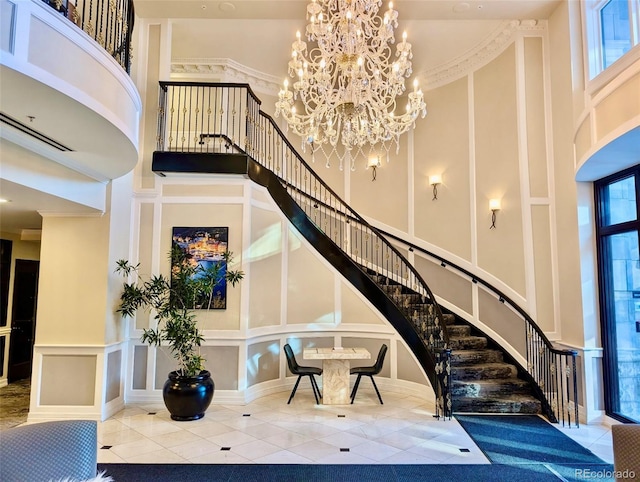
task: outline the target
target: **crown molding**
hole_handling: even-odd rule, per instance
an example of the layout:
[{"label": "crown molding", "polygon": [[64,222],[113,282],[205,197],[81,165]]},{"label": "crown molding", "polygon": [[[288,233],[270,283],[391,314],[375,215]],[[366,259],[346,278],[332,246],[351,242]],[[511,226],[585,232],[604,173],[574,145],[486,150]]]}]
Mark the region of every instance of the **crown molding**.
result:
[{"label": "crown molding", "polygon": [[37,212],[44,218],[99,218],[103,217],[105,213],[104,211],[88,212],[64,212],[56,211],[38,210]]},{"label": "crown molding", "polygon": [[185,76],[192,77],[204,77],[224,82],[233,82],[246,83],[250,84],[253,90],[271,95],[276,95],[279,91],[283,80],[275,76],[258,71],[233,60],[226,58],[183,58],[181,59],[173,59],[171,63],[171,77],[181,77]]},{"label": "crown molding", "polygon": [[501,23],[485,40],[455,59],[440,65],[424,73],[419,84],[426,90],[437,88],[457,80],[482,67],[494,59],[507,49],[518,35],[534,34],[540,35],[547,30],[547,21],[535,20],[508,20]]},{"label": "crown molding", "polygon": [[[498,56],[520,35],[541,35],[547,30],[547,21],[528,19],[526,20],[505,20],[484,40],[472,49],[446,63],[437,66],[419,75],[420,83],[424,90],[430,90],[447,84],[459,79],[480,68]],[[254,91],[276,96],[281,88],[281,79],[275,76],[261,72],[227,58],[178,58],[171,61],[171,77],[176,78],[186,78],[203,77],[213,81],[249,83]]]},{"label": "crown molding", "polygon": [[40,229],[22,229],[20,232],[20,240],[23,241],[39,241],[41,240],[42,230]]}]

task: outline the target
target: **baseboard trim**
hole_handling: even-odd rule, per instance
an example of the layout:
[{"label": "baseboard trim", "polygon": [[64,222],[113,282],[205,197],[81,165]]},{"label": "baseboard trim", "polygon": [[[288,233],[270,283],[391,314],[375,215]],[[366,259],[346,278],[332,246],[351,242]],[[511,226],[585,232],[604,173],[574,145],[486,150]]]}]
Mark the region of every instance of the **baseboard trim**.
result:
[{"label": "baseboard trim", "polygon": [[36,411],[30,411],[27,418],[27,423],[33,423],[57,420],[89,420],[102,421],[102,413],[94,407],[84,407],[62,406],[60,407],[42,407]]}]

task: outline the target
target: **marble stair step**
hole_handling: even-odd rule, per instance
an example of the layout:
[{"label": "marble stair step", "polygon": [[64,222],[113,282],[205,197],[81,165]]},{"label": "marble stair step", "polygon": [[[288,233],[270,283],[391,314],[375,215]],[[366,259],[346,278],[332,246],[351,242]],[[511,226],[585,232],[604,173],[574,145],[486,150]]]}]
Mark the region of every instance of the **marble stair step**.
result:
[{"label": "marble stair step", "polygon": [[480,349],[476,350],[453,350],[451,356],[451,362],[452,366],[472,365],[480,363],[494,363],[503,362],[503,354],[500,350],[486,349]]},{"label": "marble stair step", "polygon": [[415,295],[418,300],[422,297],[408,288],[402,285],[394,283],[389,284],[383,283],[378,283],[381,289],[387,293],[392,294],[396,294]]},{"label": "marble stair step", "polygon": [[[457,324],[455,315],[443,313],[443,322],[448,330],[452,352],[452,381],[453,408],[455,412],[488,413],[541,413],[541,403],[530,395],[530,388],[528,383],[517,378],[517,371],[515,367],[503,362],[503,355],[501,351],[487,348],[487,338],[479,336],[471,336],[471,327],[466,324]],[[418,327],[422,326],[424,330],[422,336],[427,337],[436,331],[434,326],[425,328],[424,324],[434,305],[426,303],[422,296],[398,284],[391,282],[385,277],[370,269],[363,268],[370,278],[397,304],[407,317],[414,320]]]},{"label": "marble stair step", "polygon": [[405,315],[411,318],[421,317],[428,316],[434,316],[434,313],[432,305],[428,303],[402,303],[402,300],[400,300],[400,308]]},{"label": "marble stair step", "polygon": [[400,306],[408,306],[411,304],[423,304],[423,301],[421,295],[414,293],[399,293],[387,292],[388,296],[393,300]]},{"label": "marble stair step", "polygon": [[523,413],[534,414],[541,413],[542,409],[540,401],[531,396],[523,395],[513,395],[511,396],[486,398],[460,397],[454,398],[452,408],[454,413]]},{"label": "marble stair step", "polygon": [[471,328],[469,325],[453,324],[450,323],[448,316],[452,315],[444,315],[446,324],[447,324],[447,329],[450,337],[461,337],[470,336],[470,332]]},{"label": "marble stair step", "polygon": [[517,370],[515,366],[505,363],[484,363],[482,364],[456,366],[452,366],[451,371],[453,380],[471,380],[517,378]]},{"label": "marble stair step", "polygon": [[531,395],[531,388],[528,382],[517,378],[509,379],[491,379],[483,380],[463,381],[457,380],[452,383],[452,395],[455,397],[476,397],[489,398],[497,396],[506,396],[516,394]]},{"label": "marble stair step", "polygon": [[483,349],[487,347],[487,340],[485,337],[471,336],[450,336],[450,347],[452,350],[469,349]]}]

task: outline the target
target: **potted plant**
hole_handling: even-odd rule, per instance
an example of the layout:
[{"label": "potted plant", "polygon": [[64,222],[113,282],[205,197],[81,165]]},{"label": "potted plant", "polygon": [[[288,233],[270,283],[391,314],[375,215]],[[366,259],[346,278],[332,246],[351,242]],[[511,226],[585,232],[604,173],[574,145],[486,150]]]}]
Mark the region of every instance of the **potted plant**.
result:
[{"label": "potted plant", "polygon": [[[185,421],[202,418],[213,397],[214,385],[210,372],[204,369],[204,359],[200,353],[200,346],[204,340],[197,323],[197,310],[214,308],[220,302],[215,287],[223,280],[234,286],[245,276],[241,270],[226,269],[222,263],[213,263],[207,269],[193,260],[191,255],[174,242],[170,251],[171,276],[155,275],[146,280],[140,279],[132,283],[125,282],[119,305],[116,311],[126,317],[133,317],[138,309],[144,309],[152,312],[157,323],[156,327],[144,329],[141,340],[151,346],[166,346],[177,363],[177,369],[169,374],[163,388],[163,398],[173,420]],[[139,264],[133,265],[127,260],[117,260],[116,272],[126,277],[138,272]],[[220,255],[227,267],[233,262],[233,253],[225,251]]]}]

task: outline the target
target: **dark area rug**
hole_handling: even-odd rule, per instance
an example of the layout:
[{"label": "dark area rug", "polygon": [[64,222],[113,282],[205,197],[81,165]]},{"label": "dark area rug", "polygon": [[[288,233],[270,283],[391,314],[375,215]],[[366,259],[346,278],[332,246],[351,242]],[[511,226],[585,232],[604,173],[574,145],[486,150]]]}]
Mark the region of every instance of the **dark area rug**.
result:
[{"label": "dark area rug", "polygon": [[557,429],[550,423],[536,415],[456,415],[455,417],[464,429],[493,464],[504,464],[514,466],[537,464],[542,465],[557,475],[559,480],[575,481],[588,479],[602,481],[613,481],[612,473],[613,465],[607,463]]},{"label": "dark area rug", "polygon": [[605,464],[603,460],[558,430],[545,420],[535,415],[459,415],[455,417],[461,425],[491,462],[501,464],[538,463],[581,464]]},{"label": "dark area rug", "polygon": [[539,464],[512,466],[506,465],[291,465],[284,464],[272,465],[250,464],[233,465],[185,464],[99,464],[99,470],[104,470],[118,482],[312,482],[449,482],[461,480],[465,482],[505,482],[509,481],[528,482],[557,482],[561,480],[544,466]]}]

